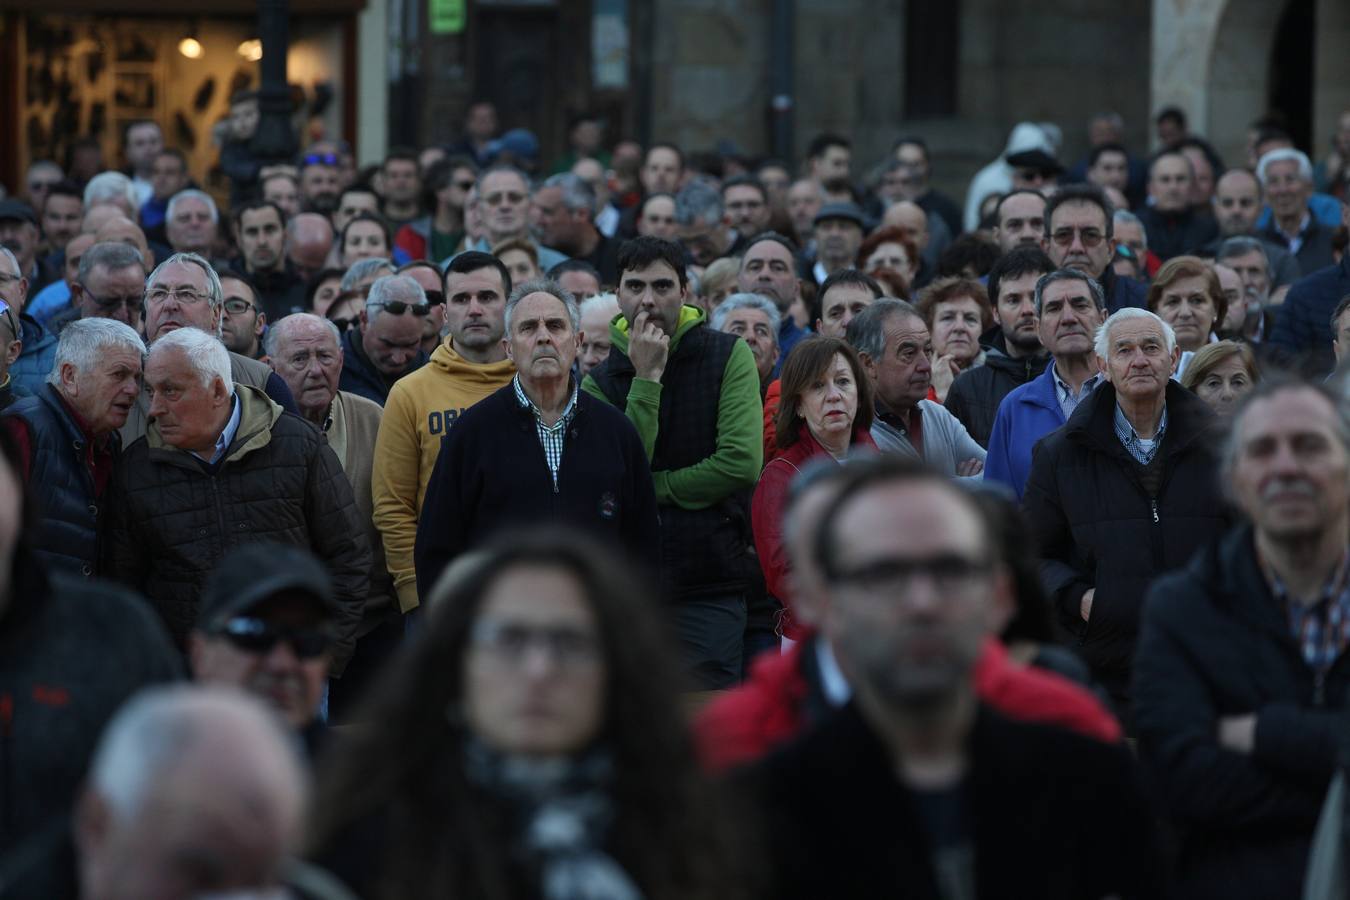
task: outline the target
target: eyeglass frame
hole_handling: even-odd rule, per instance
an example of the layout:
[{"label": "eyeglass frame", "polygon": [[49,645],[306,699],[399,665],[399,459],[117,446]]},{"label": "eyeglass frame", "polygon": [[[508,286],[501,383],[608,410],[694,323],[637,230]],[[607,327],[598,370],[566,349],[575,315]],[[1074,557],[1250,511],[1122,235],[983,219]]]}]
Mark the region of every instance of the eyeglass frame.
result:
[{"label": "eyeglass frame", "polygon": [[144,291],[139,297],[125,296],[111,300],[99,297],[82,282],[75,282],[81,289],[101,310],[114,311],[120,307],[124,307],[133,312],[143,312],[145,304]]},{"label": "eyeglass frame", "polygon": [[145,291],[144,297],[145,303],[158,305],[164,302],[171,296],[178,302],[185,305],[194,305],[201,301],[210,302],[212,298],[209,294],[200,292],[191,288],[176,288],[172,290],[156,286]]}]

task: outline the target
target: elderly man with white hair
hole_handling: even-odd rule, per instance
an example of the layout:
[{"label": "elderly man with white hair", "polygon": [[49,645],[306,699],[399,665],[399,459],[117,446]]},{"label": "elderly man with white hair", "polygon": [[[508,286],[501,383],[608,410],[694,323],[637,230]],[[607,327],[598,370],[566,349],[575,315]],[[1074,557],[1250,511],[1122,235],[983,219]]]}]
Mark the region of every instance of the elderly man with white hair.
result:
[{"label": "elderly man with white hair", "polygon": [[1318,220],[1309,207],[1309,201],[1314,191],[1312,166],[1306,154],[1290,147],[1268,151],[1258,162],[1257,175],[1272,213],[1271,219],[1258,234],[1260,238],[1285,248],[1296,257],[1300,271],[1306,275],[1333,265],[1332,238],[1335,228]]},{"label": "elderly man with white hair", "polygon": [[48,566],[87,576],[94,573],[98,558],[100,503],[121,449],[117,429],[122,426],[139,393],[145,346],[135,331],[121,322],[102,317],[72,321],[61,333],[53,367],[43,391],[14,403],[0,421],[18,446],[22,478],[32,486],[43,513],[29,540],[34,550]]},{"label": "elderly man with white hair", "polygon": [[328,566],[342,612],[338,619],[333,674],[340,673],[352,650],[368,590],[371,558],[366,532],[350,486],[333,451],[317,428],[285,412],[260,389],[232,381],[230,355],[216,337],[186,326],[164,335],[152,344],[145,370],[145,389],[150,398],[150,424],[144,437],[127,447],[109,490],[104,573],[138,589],[150,599],[181,648],[196,621],[203,582],[225,552],[235,545],[263,540],[306,547]]},{"label": "elderly man with white hair", "polygon": [[385,405],[394,382],[425,364],[429,356],[422,350],[424,322],[432,310],[424,289],[415,279],[406,275],[387,275],[374,280],[360,315],[359,327],[348,331],[343,339],[344,360],[340,383],[341,389]]},{"label": "elderly man with white hair", "polygon": [[308,312],[289,315],[270,326],[265,337],[264,348],[271,368],[286,381],[304,418],[323,432],[352,487],[356,504],[372,550],[372,573],[355,656],[345,678],[333,686],[334,710],[352,696],[356,683],[362,680],[353,669],[373,673],[388,652],[392,652],[402,632],[393,580],[386,567],[382,540],[373,520],[372,471],[378,434],[384,410],[378,403],[337,388],[344,363],[340,332],[331,321]]},{"label": "elderly man with white hair", "polygon": [[780,310],[774,301],[758,293],[743,292],[730,295],[713,310],[711,322],[713,329],[741,337],[750,346],[760,378],[762,399],[771,381],[779,358]]},{"label": "elderly man with white hair", "polygon": [[[152,346],[161,338],[180,328],[195,328],[221,338],[224,294],[218,274],[206,259],[195,253],[175,253],[153,270],[146,280],[143,311],[144,333],[148,344]],[[227,351],[230,370],[229,381],[262,389],[270,399],[288,412],[298,412],[287,384],[264,363]],[[142,394],[121,430],[123,443],[128,446],[144,434],[151,415],[148,397]]]},{"label": "elderly man with white hair", "polygon": [[577,359],[579,374],[582,378],[607,358],[612,345],[608,326],[621,312],[616,295],[611,292],[599,294],[579,300],[581,341]]},{"label": "elderly man with white hair", "polygon": [[1127,307],[1110,316],[1096,333],[1095,351],[1104,382],[1076,407],[1066,424],[1037,444],[1023,498],[1024,511],[1042,558],[1042,577],[1060,630],[1073,638],[1079,651],[1128,724],[1130,711],[1130,671],[1144,593],[1154,577],[1183,566],[1198,549],[1223,532],[1228,516],[1216,479],[1217,459],[1210,432],[1214,416],[1207,405],[1171,379],[1180,358],[1173,329],[1151,312]]},{"label": "elderly man with white hair", "polygon": [[85,211],[99,205],[111,205],[120,209],[127,218],[135,221],[139,207],[136,191],[130,178],[120,172],[112,171],[104,171],[94,176],[86,185],[83,198]]},{"label": "elderly man with white hair", "polygon": [[172,900],[210,896],[286,897],[290,856],[299,850],[309,782],[294,743],[266,707],[238,691],[184,685],[145,692],[126,705],[111,722],[100,742],[88,783],[78,803],[72,828],[78,859],[79,896],[93,900],[126,900],[151,897]]},{"label": "elderly man with white hair", "polygon": [[177,253],[194,253],[210,259],[218,235],[219,213],[213,197],[203,191],[189,188],[174,194],[168,202],[165,218],[165,236],[172,250]]}]

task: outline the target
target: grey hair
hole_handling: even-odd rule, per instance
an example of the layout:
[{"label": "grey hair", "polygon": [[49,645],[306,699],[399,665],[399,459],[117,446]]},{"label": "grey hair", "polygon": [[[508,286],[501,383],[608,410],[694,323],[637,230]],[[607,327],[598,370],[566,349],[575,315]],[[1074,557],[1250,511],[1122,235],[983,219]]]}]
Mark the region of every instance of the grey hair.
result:
[{"label": "grey hair", "polygon": [[720,192],[705,181],[696,179],[688,183],[675,197],[675,217],[678,224],[685,227],[700,225],[714,227],[722,221],[724,209]]},{"label": "grey hair", "polygon": [[495,163],[479,173],[475,185],[481,196],[482,192],[482,186],[487,177],[493,174],[505,172],[518,176],[523,182],[527,192],[532,188],[532,181],[529,175],[523,170],[516,166],[506,163]]},{"label": "grey hair", "polygon": [[364,280],[382,269],[387,269],[390,274],[396,271],[389,259],[373,258],[358,261],[349,267],[343,277],[340,284],[340,291],[354,290],[357,283]]},{"label": "grey hair", "polygon": [[504,332],[509,336],[514,309],[523,298],[534,293],[545,293],[557,299],[564,305],[573,331],[578,331],[580,324],[580,313],[578,305],[572,294],[564,289],[554,280],[545,278],[528,281],[514,287],[506,301],[504,317]]},{"label": "grey hair", "polygon": [[[1112,215],[1113,226],[1118,226],[1122,224],[1131,225],[1138,225],[1144,242],[1144,246],[1147,250],[1148,244],[1148,239],[1147,230],[1137,215],[1125,209],[1116,209]],[[1114,227],[1113,230],[1119,230]]]},{"label": "grey hair", "polygon": [[85,283],[95,268],[102,266],[111,272],[133,266],[139,267],[144,275],[144,262],[139,251],[135,248],[119,241],[105,241],[92,246],[82,254],[78,269],[78,279],[80,283]]},{"label": "grey hair", "polygon": [[263,346],[265,354],[270,357],[275,356],[279,350],[278,345],[283,338],[294,326],[304,323],[326,326],[338,347],[341,348],[341,333],[335,324],[329,319],[310,313],[301,312],[288,315],[269,325],[264,334],[263,341]]},{"label": "grey hair", "polygon": [[726,320],[732,312],[738,309],[755,309],[765,313],[770,325],[772,337],[776,346],[781,322],[781,316],[776,305],[766,297],[754,293],[743,292],[728,295],[713,311],[711,323],[714,330],[723,331]]},{"label": "grey hair", "polygon": [[133,212],[137,209],[137,195],[131,179],[117,171],[104,171],[94,176],[86,185],[83,197],[83,203],[86,210],[101,201],[119,198],[124,199]]},{"label": "grey hair", "polygon": [[570,211],[585,211],[593,218],[595,214],[596,198],[595,191],[585,180],[574,174],[567,172],[550,176],[541,187],[545,188],[560,187],[564,207]]},{"label": "grey hair", "polygon": [[580,315],[585,315],[594,308],[603,307],[611,313],[608,318],[611,319],[621,311],[616,294],[611,292],[598,294],[580,301],[578,305]]},{"label": "grey hair", "polygon": [[22,278],[26,278],[27,274],[22,271],[16,257],[8,248],[0,247],[0,253],[13,265],[14,273],[18,275]]},{"label": "grey hair", "polygon": [[1256,174],[1263,189],[1266,185],[1268,166],[1274,163],[1286,161],[1295,161],[1298,166],[1298,172],[1300,179],[1308,183],[1313,183],[1313,169],[1308,156],[1301,151],[1291,148],[1281,148],[1270,151],[1263,155],[1258,163]]},{"label": "grey hair", "polygon": [[1219,262],[1239,256],[1244,256],[1254,251],[1260,251],[1266,264],[1267,275],[1270,275],[1270,263],[1269,254],[1263,242],[1254,237],[1243,235],[1228,238],[1222,241],[1215,254],[1215,261]]},{"label": "grey hair", "polygon": [[146,280],[146,288],[147,292],[156,284],[160,276],[161,271],[167,266],[178,263],[195,265],[202,269],[206,274],[208,285],[208,302],[213,310],[219,309],[223,302],[223,291],[218,274],[208,261],[203,257],[193,252],[177,252],[154,268]]},{"label": "grey hair", "polygon": [[1176,336],[1171,326],[1153,312],[1141,308],[1127,307],[1112,314],[1097,330],[1094,341],[1094,350],[1097,356],[1104,360],[1109,359],[1109,334],[1112,327],[1121,322],[1131,320],[1149,320],[1160,326],[1165,342],[1168,354],[1173,353],[1176,347]]},{"label": "grey hair", "polygon": [[1098,281],[1077,270],[1065,268],[1039,276],[1034,288],[1034,305],[1037,316],[1041,314],[1043,294],[1046,288],[1055,282],[1064,281],[1079,281],[1086,284],[1098,310],[1104,311],[1106,307],[1104,290]]},{"label": "grey hair", "polygon": [[275,745],[286,749],[286,758],[304,794],[303,770],[293,738],[281,730],[278,720],[245,694],[231,690],[182,684],[147,688],[125,702],[103,731],[91,762],[88,782],[107,804],[118,822],[125,822],[138,814],[153,790],[176,763],[188,757],[193,749],[211,743],[221,727],[237,727],[239,717],[245,717],[266,733],[275,736]]},{"label": "grey hair", "polygon": [[1242,421],[1256,402],[1268,399],[1280,393],[1296,390],[1306,390],[1314,392],[1329,402],[1335,412],[1335,430],[1345,452],[1350,455],[1350,393],[1350,379],[1342,369],[1324,383],[1313,383],[1288,374],[1277,374],[1263,379],[1247,394],[1241,398],[1230,420],[1231,424],[1222,440],[1220,448],[1220,476],[1225,490],[1232,500],[1233,473],[1241,447],[1240,436]]},{"label": "grey hair", "polygon": [[371,319],[384,311],[384,303],[398,301],[411,304],[423,304],[428,303],[424,289],[416,280],[406,275],[391,274],[379,278],[372,284],[365,302],[365,307]]},{"label": "grey hair", "polygon": [[167,205],[165,216],[166,221],[172,221],[176,210],[181,200],[190,199],[199,199],[207,205],[212,222],[219,224],[219,211],[213,198],[208,194],[200,190],[188,188],[180,191],[171,197]]},{"label": "grey hair", "polygon": [[61,368],[68,363],[79,372],[87,372],[93,369],[108,349],[120,349],[134,351],[143,363],[147,352],[144,342],[134,329],[119,321],[109,318],[94,317],[75,320],[66,325],[61,331],[52,368],[46,379],[49,384],[56,386],[61,384]]},{"label": "grey hair", "polygon": [[915,306],[905,301],[889,298],[882,298],[876,300],[852,318],[846,330],[845,339],[859,354],[866,354],[872,361],[880,361],[885,351],[885,324],[894,316],[906,315],[915,317],[922,321],[923,318]]},{"label": "grey hair", "polygon": [[222,342],[217,338],[197,328],[183,327],[174,330],[157,339],[151,349],[151,354],[168,349],[181,351],[204,387],[210,387],[216,379],[222,380],[231,396],[235,393],[230,355]]}]

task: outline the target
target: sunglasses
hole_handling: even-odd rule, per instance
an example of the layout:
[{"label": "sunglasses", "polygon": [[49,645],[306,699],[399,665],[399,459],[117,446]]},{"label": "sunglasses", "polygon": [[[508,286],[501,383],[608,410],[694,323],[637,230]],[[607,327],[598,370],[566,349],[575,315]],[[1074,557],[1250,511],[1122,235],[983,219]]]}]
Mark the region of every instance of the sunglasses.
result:
[{"label": "sunglasses", "polygon": [[474,180],[465,180],[453,182],[454,186],[462,190],[466,191],[473,188],[476,183]]},{"label": "sunglasses", "polygon": [[316,165],[339,166],[339,157],[335,154],[327,153],[321,154],[309,154],[302,158],[302,166]]},{"label": "sunglasses", "polygon": [[443,291],[431,290],[424,290],[429,306],[437,306],[445,303],[446,299]]},{"label": "sunglasses", "polygon": [[312,659],[321,655],[328,649],[330,642],[329,634],[320,627],[281,626],[253,617],[240,616],[230,619],[223,624],[217,632],[237,648],[252,654],[268,654],[281,640],[288,642],[298,658]]},{"label": "sunglasses", "polygon": [[339,332],[345,332],[355,327],[359,324],[359,315],[346,318],[334,318],[330,319],[334,326],[338,328]]},{"label": "sunglasses", "polygon": [[414,304],[409,304],[402,301],[384,301],[386,302],[372,305],[378,305],[384,308],[388,312],[394,315],[401,315],[410,310],[414,316],[423,317],[429,315],[431,307],[431,303]]}]

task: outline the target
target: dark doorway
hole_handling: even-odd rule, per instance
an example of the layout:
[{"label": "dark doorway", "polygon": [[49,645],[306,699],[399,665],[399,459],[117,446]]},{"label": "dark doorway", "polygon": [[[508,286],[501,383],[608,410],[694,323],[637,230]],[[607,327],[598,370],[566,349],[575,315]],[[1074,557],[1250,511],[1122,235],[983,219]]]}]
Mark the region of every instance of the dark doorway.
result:
[{"label": "dark doorway", "polygon": [[1288,131],[1298,147],[1311,153],[1316,149],[1312,147],[1314,72],[1315,0],[1289,0],[1277,26],[1270,59],[1268,108],[1282,114]]},{"label": "dark doorway", "polygon": [[491,100],[497,106],[501,129],[528,128],[539,138],[545,157],[556,147],[557,138],[554,112],[557,98],[556,62],[558,58],[556,13],[552,10],[480,7],[476,17],[474,98]]}]

